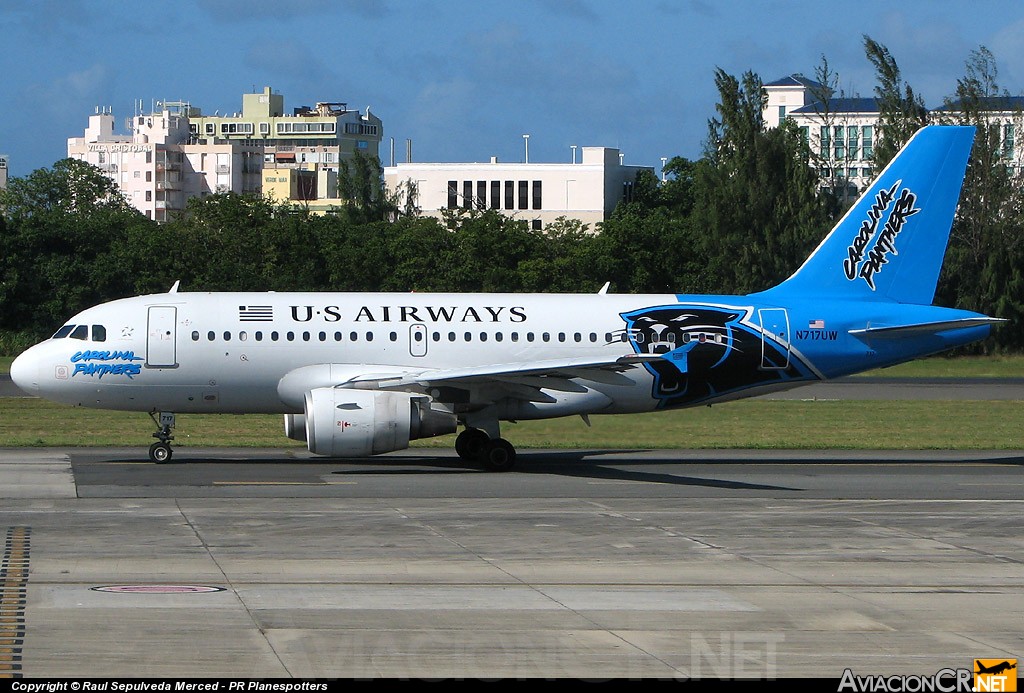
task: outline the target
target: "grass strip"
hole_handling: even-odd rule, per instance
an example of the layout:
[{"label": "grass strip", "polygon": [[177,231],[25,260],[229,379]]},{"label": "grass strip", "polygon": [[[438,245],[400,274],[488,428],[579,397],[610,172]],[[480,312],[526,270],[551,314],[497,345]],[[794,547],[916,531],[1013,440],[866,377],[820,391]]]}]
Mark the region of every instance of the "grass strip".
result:
[{"label": "grass strip", "polygon": [[[502,435],[519,448],[545,448],[820,449],[1024,449],[1024,429],[1021,425],[1024,401],[834,401],[748,400],[706,407],[645,414],[591,417],[593,425],[590,429],[577,417],[502,425]],[[149,447],[152,424],[146,414],[74,408],[32,398],[0,398],[0,447],[49,446],[114,446]],[[282,417],[275,415],[181,415],[177,415],[176,444],[195,446],[270,447],[305,446],[284,437]],[[453,447],[454,435],[413,442],[416,447]]]}]

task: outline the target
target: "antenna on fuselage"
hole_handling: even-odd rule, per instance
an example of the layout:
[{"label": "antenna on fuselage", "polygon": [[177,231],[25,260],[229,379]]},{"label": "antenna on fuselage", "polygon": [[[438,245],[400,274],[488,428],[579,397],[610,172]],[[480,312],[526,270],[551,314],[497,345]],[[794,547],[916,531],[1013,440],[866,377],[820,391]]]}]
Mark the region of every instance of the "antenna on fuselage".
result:
[{"label": "antenna on fuselage", "polygon": [[603,287],[598,291],[598,295],[606,295],[610,287],[610,280],[603,285]]},{"label": "antenna on fuselage", "polygon": [[177,280],[169,290],[168,293],[172,294],[177,292],[178,289],[180,284],[180,280]]}]

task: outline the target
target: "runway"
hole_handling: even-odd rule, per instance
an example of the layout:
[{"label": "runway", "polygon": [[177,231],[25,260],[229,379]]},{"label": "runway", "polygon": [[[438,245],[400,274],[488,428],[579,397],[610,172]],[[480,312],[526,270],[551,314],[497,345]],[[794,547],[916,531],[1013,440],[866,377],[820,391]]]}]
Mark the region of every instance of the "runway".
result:
[{"label": "runway", "polygon": [[301,678],[761,678],[826,677],[936,673],[941,668],[970,668],[975,658],[1019,658],[1024,651],[1024,452],[523,451],[518,472],[496,475],[469,469],[448,451],[408,451],[371,460],[325,461],[294,450],[179,449],[173,465],[150,465],[141,449],[48,449],[0,451],[0,532],[7,532],[7,593],[24,597],[0,628],[0,666],[25,677],[160,677]]}]

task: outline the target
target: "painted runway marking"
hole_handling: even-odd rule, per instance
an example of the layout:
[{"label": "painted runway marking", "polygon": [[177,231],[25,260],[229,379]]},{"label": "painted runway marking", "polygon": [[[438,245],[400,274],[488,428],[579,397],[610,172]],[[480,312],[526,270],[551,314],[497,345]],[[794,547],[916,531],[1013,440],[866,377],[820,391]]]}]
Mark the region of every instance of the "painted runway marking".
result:
[{"label": "painted runway marking", "polygon": [[27,592],[30,527],[16,526],[7,529],[3,555],[0,561],[0,678],[22,678],[22,647],[25,635],[25,610],[27,599]]}]

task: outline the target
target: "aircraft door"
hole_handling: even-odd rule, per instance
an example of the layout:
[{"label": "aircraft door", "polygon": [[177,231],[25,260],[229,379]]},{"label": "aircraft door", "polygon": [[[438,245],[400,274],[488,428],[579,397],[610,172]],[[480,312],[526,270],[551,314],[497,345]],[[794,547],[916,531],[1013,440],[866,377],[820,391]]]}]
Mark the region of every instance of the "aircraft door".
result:
[{"label": "aircraft door", "polygon": [[786,309],[776,308],[759,309],[758,314],[762,330],[762,358],[761,369],[781,370],[789,367],[790,345],[788,315]]},{"label": "aircraft door", "polygon": [[426,355],[427,351],[427,327],[423,324],[414,324],[410,326],[409,338],[410,352],[413,357],[422,357]]},{"label": "aircraft door", "polygon": [[148,314],[146,367],[153,368],[173,368],[178,366],[176,359],[176,308],[172,306],[150,306]]}]

